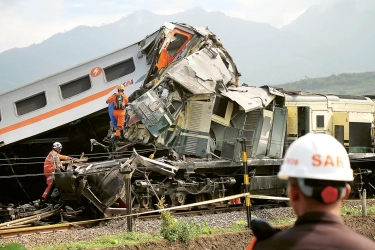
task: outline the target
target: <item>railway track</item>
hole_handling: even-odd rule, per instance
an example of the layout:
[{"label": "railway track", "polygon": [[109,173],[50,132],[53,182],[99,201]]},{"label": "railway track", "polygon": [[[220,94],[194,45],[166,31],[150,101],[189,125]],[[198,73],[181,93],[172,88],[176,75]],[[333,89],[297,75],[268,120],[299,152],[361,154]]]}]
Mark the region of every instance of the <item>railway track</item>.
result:
[{"label": "railway track", "polygon": [[[102,219],[79,221],[73,222],[69,222],[54,224],[39,226],[31,226],[30,224],[20,225],[15,225],[17,226],[1,229],[0,230],[0,239],[4,239],[8,238],[17,237],[25,235],[38,234],[44,234],[53,233],[59,231],[65,231],[74,228],[84,229],[87,228],[91,228],[98,225],[101,222],[123,218],[123,216],[117,216],[119,217],[106,218]],[[240,204],[238,205],[231,205],[227,207],[207,208],[203,209],[191,210],[170,210],[175,217],[183,216],[198,215],[213,213],[231,212],[236,211],[240,211],[245,209],[245,204]],[[263,209],[268,209],[281,207],[285,207],[287,205],[283,203],[275,203],[259,205],[251,205],[252,211]],[[134,215],[133,218],[135,220],[145,220],[159,218],[161,213],[156,212],[154,213],[150,213],[143,215]],[[113,227],[120,227],[125,224],[125,220],[121,220]],[[352,199],[344,202],[344,206],[346,202],[347,203],[359,202],[359,199]],[[372,204],[375,203],[375,199],[368,199],[367,201]]]},{"label": "railway track", "polygon": [[[0,229],[0,239],[3,239],[27,235],[36,234],[44,234],[53,233],[59,231],[65,231],[73,228],[77,228],[81,229],[90,228],[97,225],[101,222],[106,221],[122,218],[121,216],[117,217],[101,219],[62,223],[39,226],[31,226],[30,224],[24,225],[19,225],[12,227]],[[180,217],[178,216],[200,215],[212,213],[239,211],[244,210],[245,206],[243,204],[239,205],[233,205],[228,207],[224,207],[209,209],[203,209],[186,211],[182,211],[178,210],[173,212],[173,216]],[[155,211],[155,214],[139,215],[134,215],[132,219],[143,220],[159,218],[161,213]],[[252,210],[266,209],[270,208],[281,207],[274,204],[266,204],[264,205],[256,205],[252,206]],[[120,227],[126,222],[121,221],[114,227]]]}]

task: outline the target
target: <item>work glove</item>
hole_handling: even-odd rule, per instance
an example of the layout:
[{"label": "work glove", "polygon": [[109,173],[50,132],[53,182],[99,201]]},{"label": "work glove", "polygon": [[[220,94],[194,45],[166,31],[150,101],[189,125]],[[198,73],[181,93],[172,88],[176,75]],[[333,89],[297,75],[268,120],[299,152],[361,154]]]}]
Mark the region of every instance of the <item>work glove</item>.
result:
[{"label": "work glove", "polygon": [[278,232],[280,231],[280,229],[276,229],[274,228],[269,224],[265,221],[260,219],[253,219],[250,224],[250,228],[251,228],[254,234],[257,238],[259,240],[264,240],[272,236]]}]

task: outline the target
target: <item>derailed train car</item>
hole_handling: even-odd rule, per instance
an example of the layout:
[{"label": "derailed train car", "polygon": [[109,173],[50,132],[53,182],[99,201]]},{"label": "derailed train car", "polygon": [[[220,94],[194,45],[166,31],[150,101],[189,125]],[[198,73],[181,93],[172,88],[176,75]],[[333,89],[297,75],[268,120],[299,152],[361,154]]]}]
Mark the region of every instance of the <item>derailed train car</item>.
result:
[{"label": "derailed train car", "polygon": [[[221,197],[242,192],[241,185],[243,174],[241,155],[241,140],[245,141],[250,165],[254,171],[256,166],[259,175],[252,178],[252,193],[262,193],[283,194],[285,184],[268,173],[277,173],[283,153],[287,114],[284,94],[274,88],[266,86],[260,87],[239,86],[238,82],[239,74],[233,61],[218,39],[207,29],[197,29],[184,25],[192,34],[193,43],[180,51],[185,55],[164,67],[158,75],[144,83],[142,87],[129,96],[130,103],[127,109],[128,120],[122,141],[116,143],[114,137],[108,147],[113,151],[129,150],[135,145],[154,150],[154,152],[141,156],[136,153],[139,160],[137,164],[133,164],[133,175],[134,205],[142,209],[153,209],[155,196],[164,195],[172,207],[188,203]],[[162,61],[163,48],[168,48],[168,40],[163,43],[156,40],[155,44],[161,44],[160,48],[154,49],[148,56],[155,62]],[[176,169],[170,174],[151,170],[155,163],[154,156],[157,162],[162,162]],[[95,140],[91,140],[94,145],[100,144]],[[160,67],[158,62],[155,67]]]}]

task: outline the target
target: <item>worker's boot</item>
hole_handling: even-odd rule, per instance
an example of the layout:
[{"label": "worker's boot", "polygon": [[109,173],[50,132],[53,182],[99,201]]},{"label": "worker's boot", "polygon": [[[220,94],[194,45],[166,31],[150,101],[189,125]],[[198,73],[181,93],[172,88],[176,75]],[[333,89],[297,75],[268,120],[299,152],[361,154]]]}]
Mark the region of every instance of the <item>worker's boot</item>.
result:
[{"label": "worker's boot", "polygon": [[108,131],[107,135],[103,140],[103,141],[108,142],[109,142],[113,135],[114,130],[114,126],[113,128],[111,121],[110,123],[110,127]]},{"label": "worker's boot", "polygon": [[113,133],[113,129],[111,127],[108,131],[107,135],[103,140],[103,141],[108,142],[111,138]]}]

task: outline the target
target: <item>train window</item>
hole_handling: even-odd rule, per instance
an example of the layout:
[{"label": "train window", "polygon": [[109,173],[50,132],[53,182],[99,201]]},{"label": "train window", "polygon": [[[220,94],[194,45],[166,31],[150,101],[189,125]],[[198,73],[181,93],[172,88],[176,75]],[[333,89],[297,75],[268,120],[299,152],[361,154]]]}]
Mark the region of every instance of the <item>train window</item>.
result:
[{"label": "train window", "polygon": [[91,83],[89,75],[82,77],[67,83],[60,85],[61,94],[63,99],[66,99],[86,91],[90,89],[91,87]]},{"label": "train window", "polygon": [[226,109],[228,105],[228,99],[222,98],[218,96],[217,96],[214,104],[213,113],[214,114],[221,117],[225,118],[226,113]]},{"label": "train window", "polygon": [[188,38],[189,37],[176,33],[178,34],[174,34],[173,38],[172,38],[170,43],[167,48],[169,55],[173,57],[180,48],[186,41]]},{"label": "train window", "polygon": [[112,65],[108,67],[104,68],[105,76],[106,76],[106,80],[109,82],[129,74],[135,71],[135,65],[133,59],[133,58],[126,60],[116,64]]},{"label": "train window", "polygon": [[41,108],[45,107],[47,103],[46,98],[45,92],[41,92],[37,94],[24,99],[19,101],[15,102],[16,107],[17,115],[23,115]]},{"label": "train window", "polygon": [[324,115],[317,115],[316,118],[316,124],[317,128],[324,128]]}]

